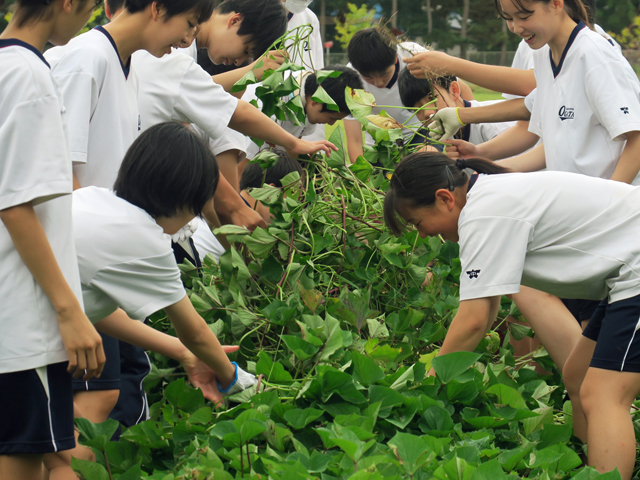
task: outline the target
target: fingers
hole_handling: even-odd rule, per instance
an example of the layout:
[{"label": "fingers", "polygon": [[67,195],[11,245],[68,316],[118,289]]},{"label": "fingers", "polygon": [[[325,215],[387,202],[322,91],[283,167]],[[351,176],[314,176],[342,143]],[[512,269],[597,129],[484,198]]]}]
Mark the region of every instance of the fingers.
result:
[{"label": "fingers", "polygon": [[86,359],[86,364],[87,366],[82,380],[87,381],[94,377],[98,367],[98,364],[95,350],[93,348],[84,350],[84,355]]},{"label": "fingers", "polygon": [[98,379],[101,375],[104,369],[106,362],[106,357],[102,343],[102,341],[100,341],[100,342],[97,349],[96,356],[98,364],[98,367],[96,372],[96,376]]},{"label": "fingers", "polygon": [[78,372],[77,371],[77,364],[78,364],[76,351],[74,350],[67,349],[67,352],[69,359],[67,371],[69,373],[74,377],[72,378],[78,378],[82,371]]},{"label": "fingers", "polygon": [[222,348],[225,353],[231,353],[237,351],[241,347],[237,346],[223,345]]}]

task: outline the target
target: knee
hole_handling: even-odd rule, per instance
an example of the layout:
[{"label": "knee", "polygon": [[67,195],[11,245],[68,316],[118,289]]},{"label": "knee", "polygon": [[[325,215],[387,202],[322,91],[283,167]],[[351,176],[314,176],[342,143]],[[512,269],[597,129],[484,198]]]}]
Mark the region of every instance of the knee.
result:
[{"label": "knee", "polygon": [[607,401],[604,399],[598,399],[598,396],[602,394],[602,389],[587,380],[583,382],[579,389],[580,400],[584,414],[588,416],[599,408],[603,409],[603,401]]},{"label": "knee", "polygon": [[565,364],[562,371],[563,379],[564,384],[570,399],[575,400],[581,396],[581,389],[583,381],[583,375],[574,366],[571,361],[570,357]]}]

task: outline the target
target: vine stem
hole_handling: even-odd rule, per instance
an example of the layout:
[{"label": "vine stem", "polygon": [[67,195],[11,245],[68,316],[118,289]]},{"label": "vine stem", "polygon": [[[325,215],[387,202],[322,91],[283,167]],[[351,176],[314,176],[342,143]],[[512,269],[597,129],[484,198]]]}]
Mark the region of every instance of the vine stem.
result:
[{"label": "vine stem", "polygon": [[372,225],[366,221],[357,217],[351,215],[345,212],[348,217],[354,220],[364,224],[369,227],[381,233],[385,233],[380,229]]},{"label": "vine stem", "polygon": [[110,468],[109,462],[107,456],[106,451],[103,451],[103,454],[107,470],[108,475],[110,480],[113,480],[113,477]]}]

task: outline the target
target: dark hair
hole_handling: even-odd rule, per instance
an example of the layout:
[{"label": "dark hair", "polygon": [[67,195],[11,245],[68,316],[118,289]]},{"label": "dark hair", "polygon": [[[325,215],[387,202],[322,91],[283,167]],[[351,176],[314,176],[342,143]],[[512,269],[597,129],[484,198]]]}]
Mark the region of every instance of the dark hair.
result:
[{"label": "dark hair", "polygon": [[596,22],[596,17],[597,9],[596,0],[583,0],[583,3],[586,10],[588,16],[589,24],[594,25]]},{"label": "dark hair", "polygon": [[454,190],[458,187],[465,185],[469,177],[465,169],[470,168],[479,173],[490,174],[502,174],[510,171],[489,160],[478,158],[454,161],[444,154],[433,152],[416,152],[408,155],[400,162],[392,175],[390,182],[390,187],[385,196],[384,203],[384,217],[386,226],[395,234],[401,234],[403,226],[398,216],[398,208],[405,205],[410,208],[432,206],[435,202],[436,191],[442,189]]},{"label": "dark hair", "polygon": [[[52,0],[17,0],[15,12],[14,14],[18,27],[22,27],[30,22],[36,22],[42,20],[47,16]],[[83,5],[89,0],[80,0],[80,4]],[[5,2],[5,0],[0,0],[0,8]]]},{"label": "dark hair", "polygon": [[[143,10],[155,1],[159,6],[164,7],[167,11],[167,19],[183,13],[189,12],[193,10],[197,14],[199,24],[208,20],[212,15],[214,8],[214,0],[124,0],[124,7],[131,13],[136,13]],[[111,2],[109,5],[111,9]]]},{"label": "dark hair", "polygon": [[406,107],[414,107],[419,101],[425,97],[434,97],[433,87],[434,85],[448,90],[453,82],[458,80],[455,76],[444,76],[431,79],[421,79],[417,78],[410,73],[406,67],[399,73],[398,83],[398,87],[402,103]]},{"label": "dark hair", "polygon": [[382,31],[380,27],[373,27],[356,32],[351,39],[347,48],[349,61],[354,68],[363,76],[368,76],[382,73],[396,63],[397,53],[395,43],[390,34]]},{"label": "dark hair", "polygon": [[255,60],[268,51],[272,44],[286,33],[288,21],[287,12],[281,0],[226,0],[215,9],[221,14],[234,13],[241,13],[243,18],[237,33],[240,36],[251,36],[247,43],[252,44],[252,55]]},{"label": "dark hair", "polygon": [[123,7],[124,3],[125,0],[104,0],[107,5],[112,15],[118,10]]},{"label": "dark hair", "polygon": [[[565,0],[564,7],[567,13],[576,23],[583,22],[591,28],[593,27],[593,23],[586,7],[582,0]],[[521,12],[529,14],[534,12],[525,7],[524,2],[532,2],[548,4],[552,0],[511,0],[514,6]],[[505,16],[501,6],[500,0],[494,0],[495,7],[500,17],[506,20],[511,20],[511,18]]]},{"label": "dark hair", "polygon": [[[346,114],[351,114],[346,102],[345,93],[346,86],[355,89],[363,89],[362,81],[358,73],[354,69],[339,65],[332,65],[321,69],[327,71],[338,71],[342,72],[337,78],[327,77],[320,83],[322,87],[338,106],[341,113]],[[311,98],[318,88],[316,73],[309,73],[306,77],[304,86],[306,98]],[[323,104],[321,112],[328,111],[327,105]]]},{"label": "dark hair", "polygon": [[239,184],[240,190],[245,190],[248,188],[261,188],[263,183],[272,184],[278,188],[282,188],[281,180],[288,174],[295,171],[299,172],[302,178],[303,169],[298,161],[290,157],[285,153],[279,150],[274,150],[280,157],[273,167],[266,170],[266,175],[259,163],[248,163],[243,170]]},{"label": "dark hair", "polygon": [[218,166],[214,155],[204,141],[187,127],[177,122],[166,122],[154,126],[143,132],[134,142],[126,153],[114,185],[114,190],[117,196],[142,209],[154,217],[174,217],[182,208],[188,208],[196,215],[200,215],[207,202],[211,200],[215,192],[219,177]]},{"label": "dark hair", "polygon": [[248,59],[240,65],[230,64],[232,65],[226,65],[222,64],[218,65],[214,64],[211,60],[208,53],[208,49],[202,48],[197,50],[197,61],[198,65],[206,71],[210,75],[216,75],[231,71],[246,66],[250,63]]}]

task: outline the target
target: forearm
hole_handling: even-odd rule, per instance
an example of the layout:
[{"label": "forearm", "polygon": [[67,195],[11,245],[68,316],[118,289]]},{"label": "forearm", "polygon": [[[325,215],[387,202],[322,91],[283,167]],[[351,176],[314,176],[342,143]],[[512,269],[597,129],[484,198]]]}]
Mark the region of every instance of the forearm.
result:
[{"label": "forearm", "polygon": [[1,211],[0,218],[10,234],[12,241],[22,260],[55,309],[59,314],[68,311],[82,310],[77,298],[69,286],[59,266],[44,230],[31,204],[27,203]]},{"label": "forearm", "polygon": [[347,142],[348,155],[351,163],[355,163],[358,157],[363,155],[363,134],[361,124],[358,120],[345,120],[344,124]]},{"label": "forearm", "polygon": [[181,342],[198,358],[214,371],[223,385],[228,385],[234,380],[235,369],[229,360],[218,340],[206,323],[196,312],[186,295],[182,300],[164,309],[172,323]]},{"label": "forearm", "polygon": [[233,213],[244,205],[242,199],[238,193],[225,178],[224,176],[220,175],[218,184],[214,196],[213,203],[207,203],[203,212],[208,221],[213,224],[215,219],[211,214],[210,216],[212,206],[216,209],[213,212],[227,220]]},{"label": "forearm", "polygon": [[[213,81],[217,84],[223,87],[225,91],[230,92],[233,86],[246,74],[253,69],[254,64],[252,64],[244,67],[235,69],[230,71],[215,75],[212,76]],[[231,94],[237,97],[237,98],[241,98],[244,91],[233,93]]]},{"label": "forearm", "polygon": [[287,150],[294,150],[296,146],[297,140],[294,136],[287,132],[275,122],[265,115],[259,110],[249,103],[240,100],[229,124],[230,127],[248,136],[265,141],[270,144],[280,145]]},{"label": "forearm", "polygon": [[510,121],[529,121],[531,114],[525,105],[524,99],[513,99],[482,107],[464,108],[459,108],[458,113],[459,119],[465,124],[490,123],[496,123]]},{"label": "forearm", "polygon": [[627,138],[627,142],[612,176],[610,179],[631,184],[640,170],[640,132],[635,131],[626,133]]},{"label": "forearm", "polygon": [[448,330],[444,341],[439,353],[441,355],[459,351],[474,351],[484,336],[496,317],[499,307],[500,297],[492,297],[461,302],[458,311],[451,324]]},{"label": "forearm", "polygon": [[101,332],[130,344],[135,345],[144,349],[159,353],[169,358],[180,361],[187,353],[188,349],[181,343],[179,339],[161,332],[139,321],[132,319],[120,308],[113,313],[95,324],[96,329]]},{"label": "forearm", "polygon": [[508,67],[504,67],[480,64],[450,56],[448,74],[457,76],[465,80],[482,87],[499,92],[515,95],[524,96],[528,95],[532,90],[536,88],[536,82],[533,70],[521,70]]},{"label": "forearm", "polygon": [[477,149],[481,157],[496,160],[512,157],[520,154],[534,147],[539,140],[538,136],[528,131],[528,122],[520,121],[513,126],[498,135],[494,138],[482,144],[478,145]]},{"label": "forearm", "polygon": [[544,148],[544,144],[542,142],[540,145],[521,155],[496,162],[496,163],[515,172],[532,172],[541,170],[546,167],[546,161]]}]

